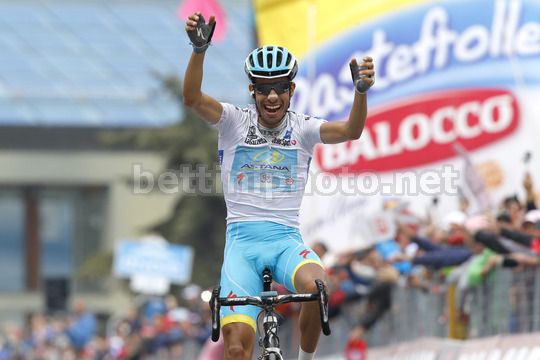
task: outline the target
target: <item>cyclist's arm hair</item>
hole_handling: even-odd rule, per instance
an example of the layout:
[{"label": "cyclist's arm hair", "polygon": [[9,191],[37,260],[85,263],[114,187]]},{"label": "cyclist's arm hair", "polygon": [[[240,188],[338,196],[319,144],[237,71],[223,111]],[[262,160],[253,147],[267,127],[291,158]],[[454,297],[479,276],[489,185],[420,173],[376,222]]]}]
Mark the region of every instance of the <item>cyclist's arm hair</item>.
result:
[{"label": "cyclist's arm hair", "polygon": [[355,91],[354,101],[347,121],[336,121],[323,123],[320,128],[320,133],[321,141],[326,144],[333,144],[351,140],[355,140],[359,138],[363,131],[367,115],[367,98],[366,94],[361,94]]},{"label": "cyclist's arm hair", "polygon": [[203,66],[205,53],[198,54],[193,52],[185,72],[183,87],[183,100],[185,105],[195,111],[201,118],[210,123],[214,124],[218,122],[221,116],[223,109],[221,103],[201,91],[201,87],[203,74]]}]

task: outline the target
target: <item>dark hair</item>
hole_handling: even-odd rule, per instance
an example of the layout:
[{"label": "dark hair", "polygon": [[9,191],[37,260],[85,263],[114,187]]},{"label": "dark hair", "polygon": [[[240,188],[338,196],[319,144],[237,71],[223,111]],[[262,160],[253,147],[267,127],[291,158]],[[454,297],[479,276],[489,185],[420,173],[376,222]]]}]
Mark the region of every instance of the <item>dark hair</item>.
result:
[{"label": "dark hair", "polygon": [[312,246],[313,247],[317,245],[321,247],[324,252],[328,252],[328,247],[321,241],[315,241]]},{"label": "dark hair", "polygon": [[373,245],[371,245],[367,247],[356,251],[354,255],[355,255],[356,259],[361,260],[372,252],[376,250],[376,247]]},{"label": "dark hair", "polygon": [[512,221],[510,215],[505,211],[504,211],[500,213],[496,216],[496,219],[498,222],[509,223],[509,224],[513,222]]},{"label": "dark hair", "polygon": [[515,203],[521,206],[521,203],[518,198],[517,195],[514,194],[514,195],[504,198],[503,202],[503,206],[506,207],[510,206],[513,203]]}]

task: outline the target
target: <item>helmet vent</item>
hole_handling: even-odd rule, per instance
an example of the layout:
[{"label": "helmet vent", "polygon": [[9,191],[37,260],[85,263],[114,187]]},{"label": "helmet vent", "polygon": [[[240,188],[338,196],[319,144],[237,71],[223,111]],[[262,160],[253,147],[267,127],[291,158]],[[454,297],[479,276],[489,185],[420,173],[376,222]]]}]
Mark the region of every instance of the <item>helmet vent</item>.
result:
[{"label": "helmet vent", "polygon": [[255,66],[263,66],[263,61],[264,63],[263,57],[264,55],[262,51],[258,52],[257,57],[257,61],[259,63]]},{"label": "helmet vent", "polygon": [[282,52],[278,52],[276,58],[276,65],[282,64]]}]

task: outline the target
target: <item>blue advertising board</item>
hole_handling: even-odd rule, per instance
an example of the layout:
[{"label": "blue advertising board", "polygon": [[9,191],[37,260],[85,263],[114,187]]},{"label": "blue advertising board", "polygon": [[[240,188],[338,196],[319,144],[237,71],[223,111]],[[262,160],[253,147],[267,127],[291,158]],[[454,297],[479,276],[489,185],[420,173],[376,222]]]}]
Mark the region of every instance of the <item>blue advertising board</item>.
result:
[{"label": "blue advertising board", "polygon": [[165,241],[123,240],[116,247],[113,270],[115,275],[119,277],[131,277],[135,275],[164,278],[173,283],[180,284],[184,284],[189,282],[191,278],[193,258],[193,248],[184,245],[170,244]]}]

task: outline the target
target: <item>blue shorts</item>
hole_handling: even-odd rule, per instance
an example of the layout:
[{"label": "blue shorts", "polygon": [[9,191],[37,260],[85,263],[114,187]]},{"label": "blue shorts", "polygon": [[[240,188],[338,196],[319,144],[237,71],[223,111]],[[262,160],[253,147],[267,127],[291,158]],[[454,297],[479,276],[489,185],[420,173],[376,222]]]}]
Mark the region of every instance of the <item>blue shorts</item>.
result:
[{"label": "blue shorts", "polygon": [[[258,296],[263,290],[262,275],[263,268],[269,268],[272,272],[274,280],[283,285],[291,292],[296,292],[293,280],[296,273],[301,266],[308,263],[315,263],[323,267],[319,258],[312,249],[305,245],[297,228],[267,221],[256,221],[252,222],[238,222],[227,225],[224,261],[221,272],[221,290],[220,297]],[[235,322],[245,322],[256,330],[256,321],[260,308],[253,306],[221,307],[221,326]]]}]

